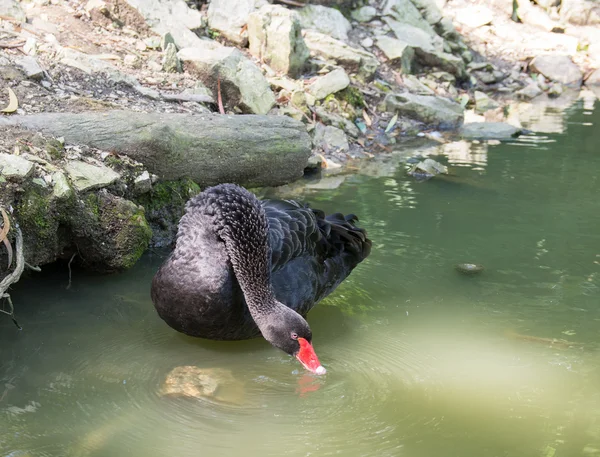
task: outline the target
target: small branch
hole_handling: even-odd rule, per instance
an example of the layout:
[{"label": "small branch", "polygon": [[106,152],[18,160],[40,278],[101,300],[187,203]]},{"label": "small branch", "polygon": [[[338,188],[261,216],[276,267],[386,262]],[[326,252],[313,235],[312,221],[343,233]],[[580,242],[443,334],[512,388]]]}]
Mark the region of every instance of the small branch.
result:
[{"label": "small branch", "polygon": [[77,254],[78,253],[74,253],[68,263],[68,267],[69,279],[68,284],[66,288],[67,290],[70,289],[71,286],[72,276],[71,264]]},{"label": "small branch", "polygon": [[38,266],[33,266],[25,262],[25,267],[26,267],[31,270],[36,272],[40,272],[42,271],[40,267]]},{"label": "small branch", "polygon": [[217,81],[217,94],[218,106],[220,114],[225,114],[225,110],[224,109],[222,100],[221,89],[220,78],[218,78]]}]

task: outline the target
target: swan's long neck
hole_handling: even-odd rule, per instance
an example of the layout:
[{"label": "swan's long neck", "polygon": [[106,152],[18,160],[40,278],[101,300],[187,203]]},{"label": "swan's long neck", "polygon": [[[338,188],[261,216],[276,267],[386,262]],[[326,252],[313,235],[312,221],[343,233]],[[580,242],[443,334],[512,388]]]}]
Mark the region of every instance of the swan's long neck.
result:
[{"label": "swan's long neck", "polygon": [[225,185],[207,189],[209,197],[207,208],[212,214],[217,232],[225,244],[228,255],[238,282],[243,292],[252,317],[261,329],[261,323],[265,323],[268,315],[283,305],[276,300],[271,285],[271,252],[268,239],[268,223],[264,210],[254,195],[242,188],[231,185]]}]

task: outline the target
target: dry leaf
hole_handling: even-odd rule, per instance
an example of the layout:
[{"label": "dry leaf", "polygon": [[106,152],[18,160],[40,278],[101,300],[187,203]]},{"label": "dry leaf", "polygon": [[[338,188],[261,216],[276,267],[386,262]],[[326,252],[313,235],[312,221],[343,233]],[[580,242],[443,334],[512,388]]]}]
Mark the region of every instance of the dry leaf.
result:
[{"label": "dry leaf", "polygon": [[18,100],[14,92],[11,88],[7,88],[7,90],[9,94],[9,102],[8,106],[1,110],[0,111],[1,112],[7,113],[11,113],[15,112],[18,108]]},{"label": "dry leaf", "polygon": [[396,113],[392,118],[389,123],[385,130],[385,133],[387,133],[393,128],[396,123],[398,118],[398,114]]},{"label": "dry leaf", "polygon": [[369,127],[373,126],[372,125],[372,120],[368,114],[367,114],[366,110],[363,109],[363,117],[365,121],[365,124]]}]

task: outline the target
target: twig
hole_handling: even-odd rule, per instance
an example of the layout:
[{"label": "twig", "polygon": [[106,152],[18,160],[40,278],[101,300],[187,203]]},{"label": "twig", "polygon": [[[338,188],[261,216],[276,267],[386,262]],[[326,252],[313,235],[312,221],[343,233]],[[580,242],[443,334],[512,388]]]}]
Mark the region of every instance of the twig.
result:
[{"label": "twig", "polygon": [[74,253],[68,263],[68,267],[69,279],[68,284],[66,288],[67,290],[70,289],[71,285],[72,275],[71,264],[77,253]]},{"label": "twig", "polygon": [[225,114],[225,113],[222,101],[221,89],[220,78],[218,78],[217,81],[217,92],[218,106],[220,114]]},{"label": "twig", "polygon": [[42,271],[40,267],[38,266],[33,266],[25,262],[25,267],[26,267],[31,270],[36,272],[40,272]]},{"label": "twig", "polygon": [[15,43],[0,43],[0,48],[8,49],[17,48],[21,47],[25,45],[25,42],[19,42]]},{"label": "twig", "polygon": [[307,3],[298,2],[294,0],[276,0],[280,3],[286,4],[292,6],[303,7],[307,5]]}]

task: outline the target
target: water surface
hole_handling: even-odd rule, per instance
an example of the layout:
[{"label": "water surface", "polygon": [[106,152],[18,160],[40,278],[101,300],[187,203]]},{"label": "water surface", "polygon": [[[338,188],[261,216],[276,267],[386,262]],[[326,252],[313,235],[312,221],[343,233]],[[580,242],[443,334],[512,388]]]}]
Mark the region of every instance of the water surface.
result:
[{"label": "water surface", "polygon": [[[23,331],[17,331],[8,319],[0,319],[0,455],[5,456],[295,456],[545,456],[600,455],[600,178],[600,106],[578,101],[574,107],[553,117],[551,127],[508,143],[496,145],[460,142],[435,147],[436,159],[450,165],[455,176],[418,183],[406,176],[403,167],[385,166],[348,177],[335,189],[313,184],[301,197],[326,211],[356,212],[373,241],[373,253],[337,291],[309,314],[316,351],[329,372],[322,378],[305,373],[296,361],[261,340],[226,343],[202,341],[178,334],[157,318],[149,298],[149,283],[166,252],[149,252],[132,271],[103,278],[75,271],[69,289],[66,266],[53,267],[20,282],[12,294]],[[229,401],[161,398],[160,388],[170,370],[181,365],[228,369],[240,383]],[[487,268],[480,276],[464,277],[453,268],[461,262],[481,263]]]}]

